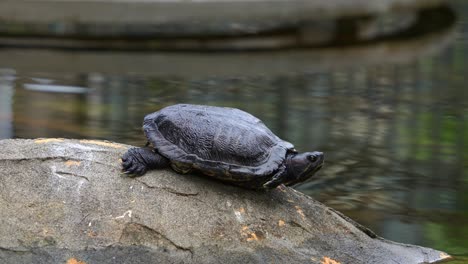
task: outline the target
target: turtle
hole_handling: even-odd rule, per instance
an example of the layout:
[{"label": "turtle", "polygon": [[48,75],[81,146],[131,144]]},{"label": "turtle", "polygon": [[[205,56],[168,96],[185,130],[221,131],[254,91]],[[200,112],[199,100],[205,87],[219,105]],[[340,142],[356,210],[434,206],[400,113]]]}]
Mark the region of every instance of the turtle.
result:
[{"label": "turtle", "polygon": [[261,120],[246,112],[235,108],[186,104],[175,104],[145,116],[143,124],[143,130],[147,138],[147,143],[145,147],[132,147],[122,157],[122,165],[124,173],[133,176],[140,176],[153,169],[161,169],[170,167],[176,172],[182,174],[193,172],[198,172],[202,174],[227,183],[251,189],[271,189],[283,184],[289,186],[305,181],[315,174],[324,165],[324,154],[318,151],[299,153],[292,144],[276,136]]}]

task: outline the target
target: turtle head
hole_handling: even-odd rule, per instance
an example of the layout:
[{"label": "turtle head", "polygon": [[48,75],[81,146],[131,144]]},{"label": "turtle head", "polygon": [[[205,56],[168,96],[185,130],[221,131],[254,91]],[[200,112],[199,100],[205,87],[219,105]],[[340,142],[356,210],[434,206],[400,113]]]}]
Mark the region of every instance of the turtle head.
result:
[{"label": "turtle head", "polygon": [[324,161],[324,154],[321,152],[306,152],[304,153],[291,153],[287,158],[286,163],[287,175],[284,184],[289,186],[302,182],[313,176],[316,172],[320,170],[323,165]]}]

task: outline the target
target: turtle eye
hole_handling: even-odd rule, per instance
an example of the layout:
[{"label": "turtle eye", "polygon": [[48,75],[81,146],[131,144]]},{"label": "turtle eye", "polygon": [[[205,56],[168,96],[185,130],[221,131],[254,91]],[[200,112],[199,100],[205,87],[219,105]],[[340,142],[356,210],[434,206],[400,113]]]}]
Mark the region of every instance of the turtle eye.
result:
[{"label": "turtle eye", "polygon": [[316,162],[318,159],[319,158],[315,155],[309,155],[308,158],[311,162]]}]

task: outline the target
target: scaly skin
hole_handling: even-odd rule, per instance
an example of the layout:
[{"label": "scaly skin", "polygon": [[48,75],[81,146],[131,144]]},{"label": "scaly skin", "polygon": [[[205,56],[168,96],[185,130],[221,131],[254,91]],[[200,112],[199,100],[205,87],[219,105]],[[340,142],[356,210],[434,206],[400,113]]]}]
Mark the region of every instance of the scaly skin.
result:
[{"label": "scaly skin", "polygon": [[155,169],[159,169],[169,167],[169,160],[155,152],[153,148],[145,147],[141,148],[131,148],[123,155],[122,160],[122,165],[124,173],[136,176],[140,176],[144,174],[149,170]]}]

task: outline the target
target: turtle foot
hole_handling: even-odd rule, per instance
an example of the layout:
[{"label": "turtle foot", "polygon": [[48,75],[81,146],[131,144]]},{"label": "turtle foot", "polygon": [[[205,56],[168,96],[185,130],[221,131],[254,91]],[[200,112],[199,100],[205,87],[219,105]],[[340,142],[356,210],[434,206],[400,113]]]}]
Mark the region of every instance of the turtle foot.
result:
[{"label": "turtle foot", "polygon": [[149,156],[154,154],[151,149],[145,148],[130,148],[122,157],[122,168],[124,173],[130,176],[141,176],[145,174],[148,169],[148,166],[146,160],[148,160]]},{"label": "turtle foot", "polygon": [[144,147],[142,148],[132,148],[127,151],[122,157],[122,165],[124,174],[129,174],[129,176],[140,176],[144,174],[149,170],[156,169],[160,169],[168,167],[170,163],[168,159],[162,156],[156,152],[153,148]]},{"label": "turtle foot", "polygon": [[275,188],[280,185],[284,183],[284,179],[287,175],[285,166],[281,166],[279,169],[272,178],[272,179],[264,184],[263,183],[263,188],[267,189],[271,189]]}]

